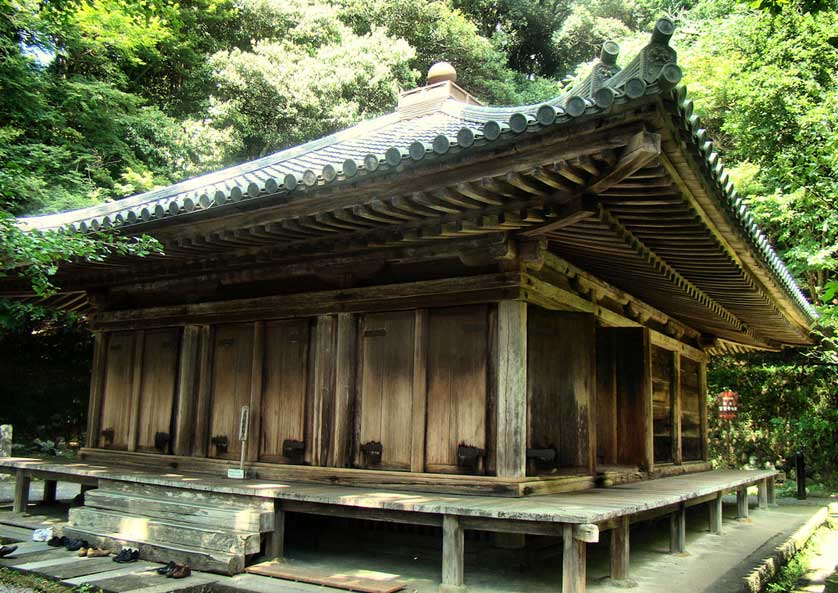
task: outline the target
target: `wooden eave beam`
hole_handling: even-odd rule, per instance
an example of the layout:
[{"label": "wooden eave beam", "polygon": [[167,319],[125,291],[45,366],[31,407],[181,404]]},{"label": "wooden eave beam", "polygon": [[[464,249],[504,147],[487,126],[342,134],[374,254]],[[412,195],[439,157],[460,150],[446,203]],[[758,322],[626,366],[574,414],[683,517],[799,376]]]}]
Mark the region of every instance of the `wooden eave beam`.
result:
[{"label": "wooden eave beam", "polygon": [[[552,201],[567,201],[557,219],[539,227],[523,232],[524,236],[533,237],[554,231],[591,217],[596,214],[593,204],[592,197],[607,190],[620,183],[661,155],[661,138],[659,134],[651,133],[645,130],[641,130],[632,135],[621,156],[612,167],[586,186],[569,196],[561,192],[553,194]],[[584,179],[578,176],[568,177],[567,172],[559,169],[559,173],[576,183],[584,183]]]},{"label": "wooden eave beam", "polygon": [[[797,323],[797,327],[788,324],[791,329],[808,341],[808,321],[798,307],[786,293],[784,288],[778,285],[751,253],[748,243],[740,237],[738,224],[732,222],[713,196],[715,189],[709,186],[701,176],[696,176],[693,171],[701,170],[702,164],[697,162],[689,152],[680,150],[679,134],[670,118],[665,116],[659,111],[656,123],[665,135],[660,162],[686,199],[728,255],[747,275],[761,292],[770,295],[772,304],[781,308],[783,316]],[[672,159],[672,152],[676,151],[683,159],[683,163],[676,164]],[[692,177],[694,186],[702,191],[697,192],[687,183],[685,176]],[[732,237],[738,249],[734,248],[728,236]]]}]

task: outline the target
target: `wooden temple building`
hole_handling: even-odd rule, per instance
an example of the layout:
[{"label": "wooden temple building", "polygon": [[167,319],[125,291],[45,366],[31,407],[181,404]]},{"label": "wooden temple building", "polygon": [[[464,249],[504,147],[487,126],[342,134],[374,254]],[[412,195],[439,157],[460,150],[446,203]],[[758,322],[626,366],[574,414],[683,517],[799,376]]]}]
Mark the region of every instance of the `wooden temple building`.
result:
[{"label": "wooden temple building", "polygon": [[[259,555],[282,556],[285,513],[309,513],[436,526],[443,540],[442,590],[463,586],[463,530],[563,537],[563,592],[585,591],[585,545],[611,530],[612,577],[628,576],[629,523],[662,514],[672,515],[674,550],[682,549],[686,506],[708,503],[712,530],[721,530],[721,494],[759,484],[761,504],[771,497],[773,472],[708,471],[706,366],[711,355],[807,345],[815,313],[745,208],[685,93],[675,51],[668,45],[674,25],[662,18],[644,48],[622,69],[616,65],[618,47],[609,41],[588,77],[542,105],[486,107],[455,83],[456,74],[444,65],[433,67],[426,86],[402,93],[395,112],[258,160],[119,201],[65,213],[19,219],[24,228],[76,233],[149,234],[162,242],[164,254],[66,263],[55,278],[62,291],[44,304],[86,313],[95,336],[87,441],[74,463],[3,459],[0,470],[18,473],[18,510],[24,510],[30,477],[89,482],[85,506],[71,510],[69,530],[88,539],[138,547],[148,559],[179,554],[202,568],[235,574]],[[23,277],[0,282],[1,295],[35,302]],[[240,470],[244,479],[227,478],[228,470]]]}]

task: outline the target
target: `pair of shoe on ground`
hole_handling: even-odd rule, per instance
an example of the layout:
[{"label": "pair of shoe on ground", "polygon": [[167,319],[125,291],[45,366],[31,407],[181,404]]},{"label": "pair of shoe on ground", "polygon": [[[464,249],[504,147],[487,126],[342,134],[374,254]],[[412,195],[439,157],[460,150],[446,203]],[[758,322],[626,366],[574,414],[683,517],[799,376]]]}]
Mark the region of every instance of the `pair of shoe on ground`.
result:
[{"label": "pair of shoe on ground", "polygon": [[106,557],[110,555],[110,551],[101,548],[95,547],[83,547],[79,549],[78,557],[83,557],[92,558],[101,557]]},{"label": "pair of shoe on ground", "polygon": [[73,538],[55,536],[48,541],[47,545],[51,547],[63,547],[69,551],[79,551],[82,549],[88,550],[91,546],[87,541]]},{"label": "pair of shoe on ground", "polygon": [[139,550],[135,549],[127,548],[123,548],[115,557],[114,555],[113,561],[117,563],[127,563],[136,562],[139,558],[140,555]]},{"label": "pair of shoe on ground", "polygon": [[190,566],[172,561],[171,560],[168,564],[162,567],[158,568],[156,572],[161,575],[165,576],[168,578],[180,579],[188,577],[191,575],[191,570]]},{"label": "pair of shoe on ground", "polygon": [[2,558],[8,556],[13,553],[18,549],[17,546],[7,546],[3,545],[5,546],[0,547],[0,558]]}]

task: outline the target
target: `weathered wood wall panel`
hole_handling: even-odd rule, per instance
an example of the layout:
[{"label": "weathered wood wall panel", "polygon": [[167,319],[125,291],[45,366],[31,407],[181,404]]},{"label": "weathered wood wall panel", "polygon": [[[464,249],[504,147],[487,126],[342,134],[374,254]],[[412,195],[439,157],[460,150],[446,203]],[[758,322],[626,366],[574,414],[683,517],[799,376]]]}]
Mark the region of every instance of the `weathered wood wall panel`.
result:
[{"label": "weathered wood wall panel", "polygon": [[[252,376],[253,337],[254,329],[252,323],[240,324],[220,325],[215,328],[212,345],[211,400],[208,457],[239,459],[241,451],[241,444],[239,440],[239,426],[241,407],[250,403],[250,391]],[[219,444],[226,438],[226,447]]]},{"label": "weathered wood wall panel", "polygon": [[135,332],[113,332],[108,335],[105,358],[105,366],[104,389],[100,424],[99,447],[127,450],[129,443],[129,436],[131,425],[132,395],[133,389]]},{"label": "weathered wood wall panel", "polygon": [[591,423],[596,375],[595,321],[594,315],[550,311],[532,305],[528,311],[527,384],[528,398],[528,447],[539,449],[557,449],[558,467],[579,468],[593,473],[594,463],[591,451]]},{"label": "weathered wood wall panel", "polygon": [[617,363],[617,412],[618,464],[637,466],[647,470],[653,467],[653,450],[651,424],[652,402],[651,371],[651,348],[649,330],[645,328],[615,328]]},{"label": "weathered wood wall panel", "polygon": [[[411,467],[413,417],[413,385],[415,313],[411,311],[368,314],[362,317],[359,335],[359,370],[356,414],[357,430],[355,464],[360,467],[407,470]],[[369,448],[381,444],[380,464]]]},{"label": "weathered wood wall panel", "polygon": [[259,460],[283,463],[299,462],[299,459],[290,459],[283,454],[283,444],[286,440],[306,442],[306,401],[309,390],[309,376],[310,320],[304,319],[267,322],[264,326],[264,350],[263,379],[261,403],[261,435],[259,451]]},{"label": "weathered wood wall panel", "polygon": [[673,424],[673,361],[671,352],[656,346],[652,346],[652,382],[653,412],[654,458],[655,463],[667,463],[674,461]]},{"label": "weathered wood wall panel", "polygon": [[596,396],[596,435],[597,463],[613,465],[618,463],[617,404],[616,345],[616,337],[613,329],[600,327],[597,329]]},{"label": "weathered wood wall panel", "polygon": [[[428,313],[426,470],[432,472],[467,473],[474,471],[483,472],[485,467],[486,425],[488,331],[488,306],[470,306],[466,307],[432,309]],[[472,467],[461,467],[458,463],[458,449],[460,445],[482,449],[485,455]]]},{"label": "weathered wood wall panel", "polygon": [[701,432],[702,419],[703,395],[700,390],[700,376],[701,364],[685,357],[681,357],[681,370],[680,374],[681,394],[681,433],[682,453],[684,461],[702,460],[704,437]]},{"label": "weathered wood wall panel", "polygon": [[504,300],[498,303],[497,316],[496,373],[497,381],[496,386],[495,465],[497,477],[518,479],[526,476],[527,417],[527,328],[528,304],[521,301]]},{"label": "weathered wood wall panel", "polygon": [[180,340],[180,328],[167,328],[146,331],[144,335],[140,376],[137,441],[136,448],[140,451],[170,452],[174,439],[172,424],[178,368]]}]

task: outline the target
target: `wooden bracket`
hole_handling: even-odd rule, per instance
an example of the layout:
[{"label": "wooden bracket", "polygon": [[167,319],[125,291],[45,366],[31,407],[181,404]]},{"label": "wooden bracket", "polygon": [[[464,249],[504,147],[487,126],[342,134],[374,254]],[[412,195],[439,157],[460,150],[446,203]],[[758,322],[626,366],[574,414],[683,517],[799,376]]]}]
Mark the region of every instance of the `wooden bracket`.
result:
[{"label": "wooden bracket", "polygon": [[545,224],[520,233],[524,237],[536,237],[558,229],[570,226],[582,220],[595,216],[598,211],[595,200],[592,196],[585,194],[578,194],[566,199],[566,195],[560,194],[556,194],[555,199],[562,199],[563,203],[556,207],[557,213],[557,217]]},{"label": "wooden bracket", "polygon": [[621,156],[612,169],[587,187],[587,192],[594,194],[600,193],[619,183],[645,166],[652,160],[661,154],[661,135],[643,130],[632,136]]}]

